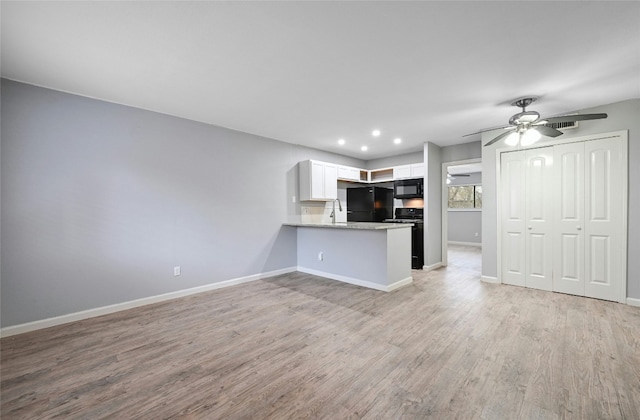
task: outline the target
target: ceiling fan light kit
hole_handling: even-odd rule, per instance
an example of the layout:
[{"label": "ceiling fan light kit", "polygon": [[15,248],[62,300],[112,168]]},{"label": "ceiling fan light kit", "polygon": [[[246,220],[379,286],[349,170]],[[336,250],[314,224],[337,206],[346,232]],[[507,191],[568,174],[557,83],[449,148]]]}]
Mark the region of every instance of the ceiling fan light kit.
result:
[{"label": "ceiling fan light kit", "polygon": [[[531,96],[517,99],[510,104],[522,108],[522,112],[513,115],[509,120],[509,126],[503,127],[506,131],[485,144],[486,147],[504,139],[507,146],[515,146],[519,144],[522,146],[530,146],[539,140],[543,136],[555,138],[563,134],[562,132],[550,126],[552,124],[607,118],[607,113],[574,115],[570,115],[541,119],[540,114],[534,111],[526,111],[526,107],[537,100],[537,97]],[[467,136],[495,130],[498,128],[493,128],[466,135]]]}]

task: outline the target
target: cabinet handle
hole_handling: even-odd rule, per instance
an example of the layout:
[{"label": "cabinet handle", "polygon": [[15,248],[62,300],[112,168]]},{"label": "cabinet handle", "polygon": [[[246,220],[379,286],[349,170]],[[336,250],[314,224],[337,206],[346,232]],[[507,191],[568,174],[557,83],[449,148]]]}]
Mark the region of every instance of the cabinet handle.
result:
[{"label": "cabinet handle", "polygon": [[532,230],[532,226],[530,226],[529,225],[528,230]]},{"label": "cabinet handle", "polygon": [[577,230],[579,231],[583,229],[579,226],[577,226]]}]

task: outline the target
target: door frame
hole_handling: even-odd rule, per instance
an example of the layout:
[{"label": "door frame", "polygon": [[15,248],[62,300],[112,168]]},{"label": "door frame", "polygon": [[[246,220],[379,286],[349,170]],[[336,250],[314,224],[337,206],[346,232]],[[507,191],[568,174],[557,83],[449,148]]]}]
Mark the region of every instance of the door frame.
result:
[{"label": "door frame", "polygon": [[628,244],[627,240],[628,232],[628,169],[629,165],[628,158],[628,130],[619,131],[561,139],[556,139],[540,143],[527,147],[503,147],[495,149],[496,179],[496,198],[497,252],[497,283],[502,284],[502,207],[501,160],[501,154],[505,153],[517,151],[571,143],[583,142],[602,139],[613,138],[619,138],[622,143],[622,150],[623,158],[626,162],[622,169],[622,179],[619,186],[622,190],[622,220],[622,233],[620,242],[623,246],[624,252],[622,256],[622,260],[624,264],[624,270],[623,283],[619,289],[618,302],[625,304],[627,297],[628,269]]},{"label": "door frame", "polygon": [[468,159],[456,161],[444,162],[442,164],[442,172],[441,177],[442,181],[441,196],[441,242],[442,266],[448,266],[448,258],[447,254],[448,250],[448,186],[446,182],[448,170],[449,166],[456,166],[465,164],[480,163],[482,162],[482,158],[474,158],[472,159]]}]

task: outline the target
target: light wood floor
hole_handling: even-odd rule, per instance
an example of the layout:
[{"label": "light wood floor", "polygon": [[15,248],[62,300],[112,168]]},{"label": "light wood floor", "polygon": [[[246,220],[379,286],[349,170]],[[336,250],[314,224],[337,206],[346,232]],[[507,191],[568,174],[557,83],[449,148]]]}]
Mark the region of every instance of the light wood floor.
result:
[{"label": "light wood floor", "polygon": [[428,273],[414,271],[414,284],[387,294],[308,275],[295,273],[7,338],[1,340],[1,414],[3,419],[26,418],[142,418],[279,419],[308,417],[332,419],[368,418],[391,419],[474,419],[561,418],[594,419],[640,419],[640,308],[559,294],[479,282],[479,250],[450,247],[450,266]]}]

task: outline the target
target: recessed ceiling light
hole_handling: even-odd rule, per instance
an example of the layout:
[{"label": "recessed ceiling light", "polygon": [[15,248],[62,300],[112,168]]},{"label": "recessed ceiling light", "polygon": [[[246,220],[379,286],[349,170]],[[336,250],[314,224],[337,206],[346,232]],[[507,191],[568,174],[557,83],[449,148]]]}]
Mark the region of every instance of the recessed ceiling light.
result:
[{"label": "recessed ceiling light", "polygon": [[368,149],[368,147],[366,146],[362,146],[361,149],[361,151],[367,151]]},{"label": "recessed ceiling light", "polygon": [[345,140],[341,138],[341,139],[338,140],[338,144],[340,145],[344,145],[345,144]]},{"label": "recessed ceiling light", "polygon": [[380,130],[376,129],[372,131],[372,135],[375,137],[381,136],[379,135],[381,134]]},{"label": "recessed ceiling light", "polygon": [[394,144],[400,144],[402,141],[402,139],[398,137],[393,140]]}]

